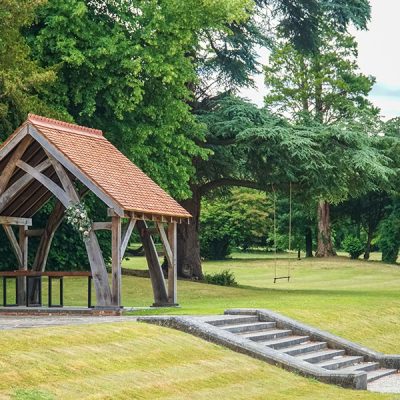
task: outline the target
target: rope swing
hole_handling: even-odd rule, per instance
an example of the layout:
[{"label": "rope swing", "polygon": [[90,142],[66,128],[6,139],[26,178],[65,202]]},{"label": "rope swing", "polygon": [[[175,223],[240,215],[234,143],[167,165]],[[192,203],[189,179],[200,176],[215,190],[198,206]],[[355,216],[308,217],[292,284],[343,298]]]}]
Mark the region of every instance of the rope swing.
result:
[{"label": "rope swing", "polygon": [[[290,254],[289,254],[287,274],[286,276],[278,276],[277,271],[277,239],[276,216],[276,192],[274,187],[272,184],[273,198],[273,223],[274,245],[274,282],[275,284],[278,280],[285,279],[289,282],[291,277],[291,265]],[[289,186],[289,218],[288,241],[288,249],[289,253],[291,252],[292,230],[292,184],[290,181]]]}]

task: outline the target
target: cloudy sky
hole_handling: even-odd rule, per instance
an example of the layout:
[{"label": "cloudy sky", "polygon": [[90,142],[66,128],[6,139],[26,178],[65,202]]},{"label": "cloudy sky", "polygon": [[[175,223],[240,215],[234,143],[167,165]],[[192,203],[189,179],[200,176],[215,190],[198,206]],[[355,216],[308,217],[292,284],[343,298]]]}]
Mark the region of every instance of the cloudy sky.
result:
[{"label": "cloudy sky", "polygon": [[[363,73],[375,76],[377,81],[370,96],[371,101],[382,110],[382,115],[388,118],[400,116],[400,25],[399,21],[400,11],[400,0],[370,0],[372,8],[372,17],[368,27],[369,31],[351,31],[356,36],[359,46],[359,64],[360,68]],[[257,89],[247,90],[242,91],[242,95],[261,105],[266,91],[263,82],[263,77],[260,75],[255,77]],[[260,61],[265,63],[267,58],[267,53],[260,54]]]}]

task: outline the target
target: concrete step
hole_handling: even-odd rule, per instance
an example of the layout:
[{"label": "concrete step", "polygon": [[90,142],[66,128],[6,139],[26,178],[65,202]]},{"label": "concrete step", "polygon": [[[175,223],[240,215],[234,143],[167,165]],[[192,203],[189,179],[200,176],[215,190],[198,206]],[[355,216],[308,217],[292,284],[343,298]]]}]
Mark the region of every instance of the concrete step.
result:
[{"label": "concrete step", "polygon": [[249,324],[227,325],[221,328],[232,333],[243,333],[259,331],[263,330],[268,329],[276,328],[276,323],[274,322],[257,322]]},{"label": "concrete step", "polygon": [[293,335],[291,336],[275,339],[270,340],[270,339],[261,341],[263,345],[274,349],[279,350],[299,344],[304,343],[309,341],[309,336],[297,336]]},{"label": "concrete step", "polygon": [[225,316],[217,316],[214,318],[211,317],[205,321],[205,322],[214,326],[239,325],[237,324],[247,324],[259,322],[258,316],[254,315],[245,316],[247,315],[239,316],[235,316],[227,315]]},{"label": "concrete step", "polygon": [[310,363],[319,363],[325,360],[329,360],[334,358],[335,357],[343,356],[345,354],[345,350],[327,349],[326,350],[322,350],[299,355],[295,357],[301,359]]},{"label": "concrete step", "polygon": [[273,329],[268,329],[261,331],[242,334],[239,335],[243,337],[251,340],[256,341],[270,340],[282,337],[290,336],[293,332],[291,330]]},{"label": "concrete step", "polygon": [[368,372],[367,375],[367,382],[371,382],[389,375],[396,374],[397,372],[397,370],[393,369],[388,369],[382,368],[377,370]]},{"label": "concrete step", "polygon": [[375,362],[362,362],[357,364],[339,369],[340,372],[352,373],[353,372],[363,371],[367,372],[376,370],[380,368],[380,367],[379,363]]},{"label": "concrete step", "polygon": [[329,370],[336,370],[340,368],[344,368],[361,362],[365,359],[361,356],[341,356],[343,357],[339,357],[332,359],[319,362],[316,365]]},{"label": "concrete step", "polygon": [[289,355],[295,356],[301,354],[312,352],[327,348],[327,343],[325,342],[306,342],[308,343],[303,343],[285,348],[281,351]]}]

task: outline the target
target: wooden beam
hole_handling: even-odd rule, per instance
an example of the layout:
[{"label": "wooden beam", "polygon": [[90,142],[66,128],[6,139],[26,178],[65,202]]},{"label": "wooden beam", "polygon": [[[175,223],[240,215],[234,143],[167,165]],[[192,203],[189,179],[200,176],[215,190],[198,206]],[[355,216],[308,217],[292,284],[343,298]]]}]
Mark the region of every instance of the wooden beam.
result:
[{"label": "wooden beam", "polygon": [[173,264],[173,256],[169,241],[163,225],[162,223],[157,223],[157,228],[160,235],[161,241],[164,249],[165,255],[167,258],[168,264],[171,265]]},{"label": "wooden beam", "polygon": [[32,267],[32,271],[44,271],[47,263],[48,256],[51,246],[54,235],[56,231],[60,225],[64,216],[65,208],[61,202],[57,201],[57,202],[50,215],[48,218],[46,225],[42,233],[39,245],[36,254]]},{"label": "wooden beam", "polygon": [[[29,184],[34,180],[34,177],[28,174],[26,174],[17,181],[10,186],[5,192],[1,194],[0,199],[0,212],[6,208],[8,204],[12,201],[15,196]],[[38,172],[42,172],[51,166],[51,162],[48,160],[46,160],[40,164],[35,168]]]},{"label": "wooden beam", "polygon": [[[138,220],[158,222],[168,222],[185,223],[190,224],[190,218],[177,217],[160,214],[151,213],[136,211],[126,211],[122,217],[127,218],[132,218]],[[114,215],[119,215],[112,209],[108,207],[107,214],[110,218]]]},{"label": "wooden beam", "polygon": [[118,215],[122,217],[124,216],[124,211],[121,206],[100,188],[98,187],[96,183],[91,180],[72,162],[60,151],[54,146],[49,143],[48,141],[34,126],[30,125],[29,130],[30,135],[50,154],[78,179],[91,191],[109,207],[115,210]]},{"label": "wooden beam", "polygon": [[146,257],[151,279],[154,297],[154,305],[164,305],[168,304],[168,298],[167,291],[163,274],[159,261],[156,249],[152,238],[148,231],[146,223],[144,221],[138,220],[136,224],[142,242]]},{"label": "wooden beam", "polygon": [[136,224],[136,220],[132,218],[129,221],[127,226],[124,232],[122,241],[121,246],[121,260],[122,260],[124,256],[129,243],[130,238],[132,234],[134,228]]},{"label": "wooden beam", "polygon": [[25,231],[25,235],[28,237],[39,237],[43,235],[44,231],[44,229],[33,229],[31,230],[27,230]]},{"label": "wooden beam", "polygon": [[112,223],[110,222],[93,222],[92,227],[92,229],[96,231],[99,230],[111,230],[112,228]]},{"label": "wooden beam", "polygon": [[44,150],[50,161],[62,185],[64,190],[69,196],[72,199],[76,202],[79,202],[79,198],[73,185],[73,184],[64,168],[54,157],[45,150]]},{"label": "wooden beam", "polygon": [[23,265],[23,258],[20,246],[18,241],[10,225],[3,225],[3,228],[11,244],[12,249],[17,259],[18,264],[19,266]]},{"label": "wooden beam", "polygon": [[118,307],[121,307],[121,243],[121,218],[117,216],[112,217],[112,304]]},{"label": "wooden beam", "polygon": [[0,216],[0,224],[9,225],[17,225],[28,226],[32,226],[32,219],[30,218],[22,218],[6,216]]},{"label": "wooden beam", "polygon": [[110,307],[112,304],[112,299],[110,287],[108,280],[108,276],[105,264],[99,244],[95,232],[91,229],[89,236],[89,240],[85,242],[86,249],[87,251],[93,277],[93,282],[95,287],[96,295],[96,307]]},{"label": "wooden beam", "polygon": [[21,158],[32,141],[32,137],[26,135],[15,150],[10,159],[9,159],[0,176],[0,193],[4,192],[16,168],[18,162]]},{"label": "wooden beam", "polygon": [[51,191],[56,198],[67,208],[73,200],[68,195],[64,190],[53,181],[49,178],[40,172],[35,168],[29,165],[20,159],[17,163],[17,166],[38,181],[50,191]]},{"label": "wooden beam", "polygon": [[[19,226],[19,246],[21,250],[22,256],[22,263],[19,267],[20,270],[27,271],[28,267],[28,237],[26,234],[28,230],[28,226]],[[19,277],[18,280],[17,304],[21,306],[26,304],[26,279],[23,277]]]},{"label": "wooden beam", "polygon": [[23,124],[15,134],[1,147],[0,152],[0,160],[3,160],[15,146],[19,144],[28,134],[28,128],[27,124]]},{"label": "wooden beam", "polygon": [[168,226],[168,240],[170,247],[172,260],[168,264],[168,299],[171,304],[178,304],[177,291],[177,223],[170,223]]}]

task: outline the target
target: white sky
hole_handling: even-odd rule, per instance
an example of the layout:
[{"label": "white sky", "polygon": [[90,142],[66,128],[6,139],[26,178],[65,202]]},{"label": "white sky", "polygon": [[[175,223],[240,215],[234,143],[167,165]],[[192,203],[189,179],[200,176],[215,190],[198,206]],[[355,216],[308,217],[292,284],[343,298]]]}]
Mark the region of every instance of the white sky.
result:
[{"label": "white sky", "polygon": [[[359,46],[359,65],[362,72],[376,77],[376,83],[370,95],[371,101],[382,110],[382,115],[388,118],[400,116],[400,25],[399,21],[400,11],[400,0],[370,0],[372,8],[372,17],[368,27],[369,31],[358,31],[352,30],[352,34],[356,36]],[[263,103],[263,98],[266,93],[266,89],[263,82],[263,77],[261,73],[260,75],[254,77],[257,87],[256,89],[248,89],[242,90],[240,94],[261,106]],[[267,61],[268,53],[264,50],[260,55],[260,60],[264,65]]]}]

